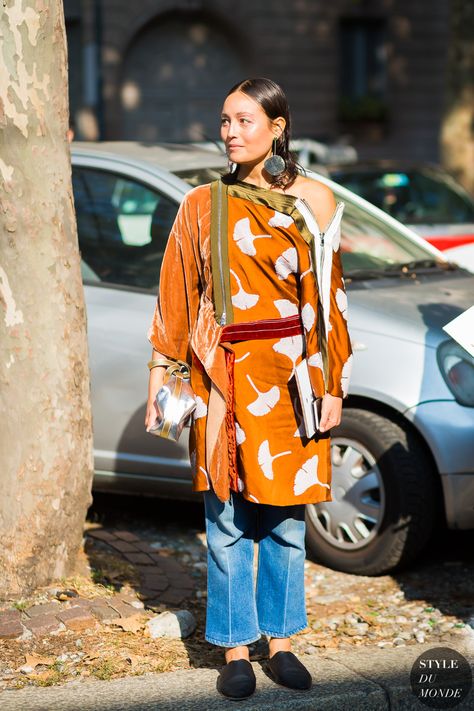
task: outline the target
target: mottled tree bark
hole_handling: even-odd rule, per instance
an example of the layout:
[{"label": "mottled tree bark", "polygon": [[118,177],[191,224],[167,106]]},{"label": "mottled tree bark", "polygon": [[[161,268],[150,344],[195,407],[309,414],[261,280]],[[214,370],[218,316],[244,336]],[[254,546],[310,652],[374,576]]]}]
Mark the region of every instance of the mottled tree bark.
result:
[{"label": "mottled tree bark", "polygon": [[68,123],[67,61],[62,0],[4,0],[0,9],[0,410],[0,598],[16,596],[71,572],[81,541],[85,513],[89,504],[93,462],[89,376],[84,299],[72,195],[69,147],[66,136]]},{"label": "mottled tree bark", "polygon": [[441,129],[441,153],[443,165],[454,174],[467,189],[474,192],[474,27],[474,3],[463,0],[450,0],[450,24],[445,111]]}]

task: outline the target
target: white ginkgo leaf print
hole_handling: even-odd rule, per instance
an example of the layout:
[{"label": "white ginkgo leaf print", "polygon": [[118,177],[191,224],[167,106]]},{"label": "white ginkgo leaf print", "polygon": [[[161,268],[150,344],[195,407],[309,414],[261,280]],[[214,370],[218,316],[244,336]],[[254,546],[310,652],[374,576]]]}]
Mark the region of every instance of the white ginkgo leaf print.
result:
[{"label": "white ginkgo leaf print", "polygon": [[348,392],[349,382],[351,374],[353,362],[353,354],[351,354],[345,363],[342,369],[341,378],[341,386],[343,393],[344,398]]},{"label": "white ginkgo leaf print", "polygon": [[310,267],[300,274],[300,281],[308,274],[313,272],[313,266],[311,250],[308,250],[308,254],[310,263]]},{"label": "white ginkgo leaf print", "polygon": [[313,354],[308,358],[308,365],[315,367],[317,367],[323,370],[323,361],[321,352],[317,352]]},{"label": "white ginkgo leaf print", "polygon": [[231,297],[232,303],[235,307],[242,310],[246,310],[251,308],[258,302],[259,298],[259,294],[252,294],[245,291],[242,286],[239,278],[231,268],[229,272],[233,275],[237,282],[239,287],[239,291]]},{"label": "white ginkgo leaf print", "polygon": [[315,455],[304,463],[301,469],[299,469],[295,477],[294,488],[294,494],[299,495],[305,492],[307,489],[316,484],[329,489],[331,485],[320,482],[317,475],[318,463],[318,456]]},{"label": "white ginkgo leaf print", "polygon": [[302,353],[303,347],[303,336],[301,335],[284,337],[272,346],[274,351],[290,358],[294,367],[297,357]]},{"label": "white ginkgo leaf print", "polygon": [[278,299],[273,301],[279,312],[281,317],[286,317],[296,315],[298,314],[298,305],[294,303],[287,299]]},{"label": "white ginkgo leaf print", "polygon": [[250,357],[250,352],[248,352],[244,354],[244,355],[237,359],[235,359],[234,363],[239,363],[246,359],[249,355]]},{"label": "white ginkgo leaf print", "polygon": [[242,492],[245,486],[243,481],[239,476],[237,482],[238,487],[238,491],[241,492]]},{"label": "white ginkgo leaf print", "polygon": [[199,468],[204,475],[206,479],[207,484],[208,486],[210,485],[209,478],[207,471],[201,466]]},{"label": "white ginkgo leaf print", "polygon": [[298,266],[297,248],[287,248],[277,259],[275,263],[275,270],[279,279],[282,280],[286,279],[290,273],[296,273]]},{"label": "white ginkgo leaf print", "polygon": [[274,476],[273,471],[273,461],[278,458],[286,455],[290,455],[292,451],[287,451],[279,453],[273,456],[271,455],[269,445],[269,441],[265,440],[260,444],[258,451],[258,462],[266,478],[273,480]]},{"label": "white ginkgo leaf print", "polygon": [[310,303],[306,303],[302,309],[301,313],[303,325],[306,331],[309,332],[315,322],[315,313],[314,309]]},{"label": "white ginkgo leaf print", "polygon": [[247,408],[254,416],[262,416],[268,413],[276,404],[280,398],[280,389],[276,386],[271,387],[268,391],[262,392],[258,390],[252,381],[248,373],[246,376],[252,387],[258,395],[257,399],[248,405]]},{"label": "white ginkgo leaf print", "polygon": [[235,421],[236,435],[236,441],[237,445],[239,445],[243,443],[246,439],[246,434],[237,421]]},{"label": "white ginkgo leaf print", "polygon": [[347,310],[348,302],[346,293],[342,289],[338,288],[335,295],[337,305],[343,316],[347,321]]},{"label": "white ginkgo leaf print", "polygon": [[259,500],[253,495],[252,494],[248,494],[249,499],[253,500],[255,503],[259,503]]},{"label": "white ginkgo leaf print", "polygon": [[253,241],[260,238],[271,238],[270,234],[253,235],[251,231],[249,218],[244,218],[237,221],[234,230],[233,238],[240,250],[245,254],[251,256],[255,256],[257,252]]},{"label": "white ginkgo leaf print", "polygon": [[203,400],[200,396],[196,396],[196,407],[193,414],[194,416],[194,420],[204,417],[207,415],[208,410],[207,406]]},{"label": "white ginkgo leaf print", "polygon": [[269,220],[268,225],[275,227],[289,227],[293,222],[293,218],[281,212],[275,211],[274,216]]}]

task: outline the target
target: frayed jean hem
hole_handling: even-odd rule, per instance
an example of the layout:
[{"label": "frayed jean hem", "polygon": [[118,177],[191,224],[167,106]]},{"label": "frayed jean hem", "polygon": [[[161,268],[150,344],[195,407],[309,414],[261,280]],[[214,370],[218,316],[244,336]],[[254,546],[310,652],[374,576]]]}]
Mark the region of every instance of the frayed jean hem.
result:
[{"label": "frayed jean hem", "polygon": [[210,643],[218,646],[229,647],[234,647],[251,644],[261,638],[261,633],[256,637],[249,638],[241,641],[235,641],[231,642],[219,640],[205,636],[206,641]]},{"label": "frayed jean hem", "polygon": [[285,633],[280,632],[276,632],[260,629],[261,633],[269,637],[280,638],[286,638],[291,636],[307,628],[308,624],[307,623],[304,625],[289,631]]}]

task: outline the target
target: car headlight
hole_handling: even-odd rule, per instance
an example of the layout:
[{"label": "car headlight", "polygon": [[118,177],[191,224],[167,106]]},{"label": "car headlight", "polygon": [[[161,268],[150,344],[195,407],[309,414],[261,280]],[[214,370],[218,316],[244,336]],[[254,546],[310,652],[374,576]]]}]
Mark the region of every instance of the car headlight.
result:
[{"label": "car headlight", "polygon": [[437,353],[438,363],[445,382],[453,394],[457,402],[466,406],[474,407],[474,358],[463,348],[453,340],[449,340],[440,344]]}]

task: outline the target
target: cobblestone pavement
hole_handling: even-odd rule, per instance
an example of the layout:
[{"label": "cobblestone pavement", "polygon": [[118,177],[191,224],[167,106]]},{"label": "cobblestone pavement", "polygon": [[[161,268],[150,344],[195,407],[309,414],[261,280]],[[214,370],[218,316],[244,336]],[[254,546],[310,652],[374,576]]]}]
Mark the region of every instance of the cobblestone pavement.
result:
[{"label": "cobblestone pavement", "polygon": [[125,530],[106,529],[101,527],[89,529],[85,535],[102,542],[117,552],[133,565],[139,577],[139,584],[136,591],[137,595],[118,595],[113,598],[105,597],[84,598],[72,593],[58,591],[56,595],[59,599],[32,605],[24,609],[10,608],[0,610],[0,639],[13,639],[26,638],[32,635],[40,637],[66,630],[72,630],[78,632],[97,626],[98,623],[119,618],[125,619],[136,615],[138,609],[146,607],[152,610],[164,606],[178,606],[194,594],[195,582],[182,565],[169,550],[159,550],[160,544],[151,545],[132,532]]},{"label": "cobblestone pavement", "polygon": [[[136,572],[134,589],[126,593],[87,598],[53,588],[54,599],[41,598],[30,605],[11,604],[0,612],[0,689],[10,685],[16,670],[2,662],[2,643],[19,644],[32,639],[44,643],[55,637],[73,641],[93,629],[97,631],[114,621],[121,622],[123,631],[139,612],[147,616],[166,609],[190,609],[196,617],[197,627],[191,638],[179,640],[183,654],[177,655],[173,669],[218,665],[223,659],[222,650],[204,641],[207,555],[202,506],[189,504],[103,497],[93,512],[86,535],[91,543],[120,555]],[[321,649],[348,650],[357,647],[395,647],[430,643],[457,648],[468,643],[474,646],[474,532],[444,532],[439,533],[423,556],[407,570],[395,574],[375,577],[351,575],[332,570],[308,559],[305,564],[308,628],[292,638],[294,652],[301,655],[317,653]],[[266,640],[262,639],[250,646],[251,660],[263,659],[267,653]],[[69,653],[69,661],[80,664],[82,652]],[[142,632],[134,630],[138,646]],[[255,545],[255,569],[259,548]]]}]

